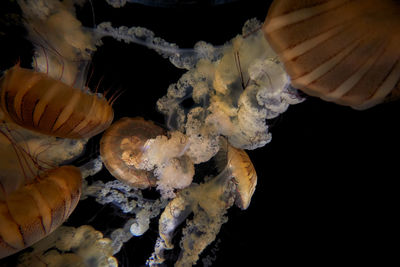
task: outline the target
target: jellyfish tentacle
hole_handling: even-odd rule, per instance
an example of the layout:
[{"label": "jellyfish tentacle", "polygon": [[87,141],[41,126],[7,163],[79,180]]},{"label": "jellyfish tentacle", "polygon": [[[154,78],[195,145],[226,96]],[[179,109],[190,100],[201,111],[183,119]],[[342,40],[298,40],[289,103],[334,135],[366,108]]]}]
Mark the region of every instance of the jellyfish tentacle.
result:
[{"label": "jellyfish tentacle", "polygon": [[[87,29],[91,31],[100,39],[107,36],[112,37],[119,41],[122,40],[128,43],[133,43],[145,46],[155,51],[164,57],[169,59],[176,67],[184,69],[192,69],[200,59],[215,59],[221,56],[224,47],[219,47],[215,48],[204,42],[200,42],[196,44],[195,48],[179,48],[176,44],[168,42],[160,38],[156,38],[153,32],[147,29],[140,27],[133,27],[129,28],[124,26],[115,29],[110,22],[102,22],[94,29]],[[204,49],[208,51],[208,53],[204,53]]]}]

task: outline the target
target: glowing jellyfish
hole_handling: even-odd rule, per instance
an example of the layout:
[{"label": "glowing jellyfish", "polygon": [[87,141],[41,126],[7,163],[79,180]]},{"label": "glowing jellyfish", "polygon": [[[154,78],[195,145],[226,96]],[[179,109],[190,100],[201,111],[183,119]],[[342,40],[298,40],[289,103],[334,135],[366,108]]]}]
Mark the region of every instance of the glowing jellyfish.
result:
[{"label": "glowing jellyfish", "polygon": [[274,1],[270,9],[263,28],[266,37],[271,45],[278,54],[292,80],[292,85],[311,95],[317,96],[325,100],[352,107],[356,109],[365,109],[385,101],[398,98],[400,93],[400,66],[399,62],[400,54],[398,49],[400,42],[398,31],[400,27],[400,10],[397,1],[386,0],[380,1],[371,0],[345,1],[299,1],[286,0],[282,1]]},{"label": "glowing jellyfish", "polygon": [[147,121],[141,118],[122,118],[113,124],[104,134],[101,140],[100,147],[100,153],[103,161],[106,167],[114,177],[132,186],[139,188],[145,188],[155,186],[156,180],[151,172],[139,169],[138,167],[141,160],[141,156],[143,152],[143,148],[147,140],[163,134],[164,130],[150,121]]},{"label": "glowing jellyfish", "polygon": [[159,230],[160,236],[156,244],[154,253],[147,263],[149,266],[155,266],[164,262],[166,253],[173,248],[172,239],[178,226],[183,223],[190,214],[193,214],[193,219],[187,221],[186,226],[182,231],[183,235],[182,239],[180,243],[181,249],[181,254],[174,266],[191,266],[196,263],[201,252],[213,241],[220,230],[222,224],[227,221],[226,213],[228,208],[232,206],[235,201],[238,206],[243,209],[247,209],[249,205],[257,183],[257,176],[254,167],[246,153],[242,150],[234,148],[226,143],[217,156],[220,165],[225,164],[225,168],[215,177],[207,177],[204,183],[198,184],[193,184],[189,187],[180,191],[177,195],[166,207],[159,220]]}]

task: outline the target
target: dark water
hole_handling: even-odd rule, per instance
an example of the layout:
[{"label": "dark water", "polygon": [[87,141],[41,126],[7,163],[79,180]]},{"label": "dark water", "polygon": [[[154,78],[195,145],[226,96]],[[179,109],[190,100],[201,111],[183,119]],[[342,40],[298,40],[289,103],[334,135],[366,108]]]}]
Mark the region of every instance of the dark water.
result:
[{"label": "dark water", "polygon": [[[398,102],[378,106],[366,111],[357,111],[309,97],[305,102],[292,107],[272,123],[272,142],[263,148],[248,152],[258,173],[258,184],[249,209],[244,212],[233,206],[229,211],[229,220],[222,228],[217,240],[203,253],[202,257],[216,257],[212,266],[284,266],[301,264],[323,266],[332,263],[337,264],[382,261],[385,255],[391,255],[393,250],[387,243],[396,228],[394,219],[398,209],[398,191],[396,186],[399,175],[400,130],[398,130],[400,109]],[[191,47],[200,39],[216,45],[222,44],[239,33],[244,22],[253,16],[263,21],[268,9],[269,1],[248,1],[244,0],[222,5],[185,5],[169,8],[130,4],[121,9],[112,9],[103,1],[93,1],[94,18],[89,4],[78,12],[79,17],[88,28],[101,21],[112,21],[115,25],[142,26],[152,30],[159,36],[182,47]],[[98,49],[93,58],[93,86],[102,78],[100,89],[127,90],[115,103],[116,119],[125,116],[141,116],[163,124],[163,117],[155,109],[156,100],[164,95],[169,84],[177,81],[184,71],[177,69],[154,52],[144,47],[129,45],[105,38],[103,46]],[[0,43],[4,46],[0,70],[5,70],[21,58],[23,64],[29,65],[31,45],[23,39],[24,30],[11,24],[1,29]],[[70,224],[88,222],[104,232],[123,223],[118,212],[111,207],[104,208],[92,201],[87,201],[72,214]],[[121,266],[142,266],[151,253],[157,236],[157,220],[146,234],[129,242],[117,256]],[[4,17],[5,10],[13,10],[14,5],[10,4],[0,15]],[[92,142],[92,151],[96,152],[96,138]],[[2,18],[2,24],[12,20]],[[108,176],[105,170],[100,175]],[[203,266],[200,259],[198,266]]]}]

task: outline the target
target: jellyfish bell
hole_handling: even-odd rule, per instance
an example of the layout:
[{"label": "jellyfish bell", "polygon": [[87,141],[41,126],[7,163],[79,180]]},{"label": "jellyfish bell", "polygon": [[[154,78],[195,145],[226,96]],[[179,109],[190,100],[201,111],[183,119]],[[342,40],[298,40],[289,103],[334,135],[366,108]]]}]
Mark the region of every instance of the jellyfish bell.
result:
[{"label": "jellyfish bell", "polygon": [[46,74],[22,68],[17,65],[5,72],[1,85],[1,101],[0,105],[9,120],[31,130],[48,135],[66,138],[89,138],[105,130],[111,123],[113,119],[113,111],[111,105],[104,97],[100,97],[95,94],[89,94],[55,79],[50,77]]},{"label": "jellyfish bell", "polygon": [[82,179],[79,169],[73,166],[63,166],[45,172],[35,178],[33,182],[25,185],[7,195],[2,195],[0,202],[0,258],[6,257],[19,251],[35,243],[53,231],[66,220],[75,208],[78,202],[80,195]]},{"label": "jellyfish bell", "polygon": [[154,138],[165,133],[165,130],[151,122],[138,117],[132,118],[125,117],[112,124],[104,133],[100,142],[100,154],[105,165],[108,170],[115,178],[135,187],[144,188],[155,186],[156,180],[152,172],[139,169],[138,166],[141,161],[141,156],[143,152],[144,146],[147,140]]},{"label": "jellyfish bell", "polygon": [[235,148],[231,145],[224,139],[222,139],[223,145],[221,145],[221,149],[216,156],[215,159],[217,163],[217,167],[220,169],[225,168],[221,173],[228,172],[230,176],[234,179],[236,185],[236,189],[235,204],[243,210],[246,210],[249,206],[257,184],[257,175],[253,164],[250,158],[246,152],[242,149]]},{"label": "jellyfish bell", "polygon": [[400,90],[400,53],[398,49],[400,42],[398,31],[400,27],[400,7],[396,1],[388,0],[379,0],[335,1],[331,0],[319,1],[304,1],[284,0],[273,2],[266,18],[263,28],[265,36],[284,64],[287,72],[291,77],[292,85],[310,95],[357,109],[366,109],[386,101],[398,98]]}]

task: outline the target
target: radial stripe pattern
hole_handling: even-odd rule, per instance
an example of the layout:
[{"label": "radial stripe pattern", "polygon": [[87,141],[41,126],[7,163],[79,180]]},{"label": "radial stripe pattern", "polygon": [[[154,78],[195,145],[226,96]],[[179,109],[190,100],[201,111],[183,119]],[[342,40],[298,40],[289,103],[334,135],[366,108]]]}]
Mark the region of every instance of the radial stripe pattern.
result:
[{"label": "radial stripe pattern", "polygon": [[48,171],[35,179],[33,183],[28,184],[9,194],[0,198],[5,200],[0,201],[0,259],[16,252],[24,248],[33,244],[53,231],[67,219],[75,208],[80,198],[82,178],[79,169],[73,166],[64,166]]},{"label": "radial stripe pattern", "polygon": [[97,134],[105,130],[111,123],[113,119],[113,111],[111,106],[105,98],[101,98],[94,94],[87,93],[79,89],[75,88],[49,77],[46,74],[33,71],[16,66],[7,71],[1,83],[1,105],[12,121],[24,127],[44,134],[67,138],[86,138]]},{"label": "radial stripe pattern", "polygon": [[396,99],[400,93],[400,68],[399,64],[400,54],[400,4],[392,0],[275,0],[271,6],[263,27],[265,36],[273,48],[278,54],[292,80],[292,85],[310,95],[317,96],[326,100],[358,109],[366,109],[387,100]]}]

